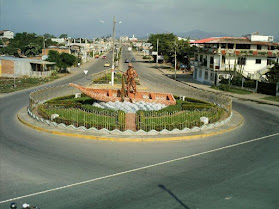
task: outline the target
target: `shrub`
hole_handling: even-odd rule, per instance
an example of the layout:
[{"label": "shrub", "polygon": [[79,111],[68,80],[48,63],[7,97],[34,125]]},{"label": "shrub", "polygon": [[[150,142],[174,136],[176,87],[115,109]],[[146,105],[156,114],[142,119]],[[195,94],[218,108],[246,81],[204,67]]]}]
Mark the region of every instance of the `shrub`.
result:
[{"label": "shrub", "polygon": [[151,59],[151,57],[149,56],[143,56],[143,59]]}]

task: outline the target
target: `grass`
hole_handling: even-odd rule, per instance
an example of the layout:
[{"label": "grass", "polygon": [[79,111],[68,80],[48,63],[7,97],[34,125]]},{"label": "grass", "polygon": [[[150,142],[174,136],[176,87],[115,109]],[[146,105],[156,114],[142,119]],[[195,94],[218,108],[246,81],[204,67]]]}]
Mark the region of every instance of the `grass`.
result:
[{"label": "grass", "polygon": [[194,126],[201,126],[202,124],[200,121],[200,117],[208,117],[211,124],[212,123],[218,121],[222,116],[224,114],[224,110],[220,108],[216,108],[211,110],[193,111],[182,111],[174,113],[167,113],[159,114],[157,115],[151,112],[151,113],[146,115],[142,114],[137,114],[137,127],[142,130],[149,131],[153,129],[159,131],[163,129],[172,130],[176,128],[181,130],[182,129],[186,127],[191,128]]},{"label": "grass", "polygon": [[[58,123],[63,123],[67,125],[84,126],[88,128],[93,127],[98,129],[105,128],[111,130],[115,129],[124,130],[125,126],[125,113],[122,111],[117,111],[95,107],[92,107],[93,99],[84,95],[80,98],[75,98],[71,95],[57,98],[48,101],[44,104],[39,106],[38,113],[46,119],[50,119],[51,114],[59,114],[59,117],[54,120]],[[136,121],[137,129],[141,129],[147,131],[149,131],[153,129],[159,131],[163,129],[172,130],[176,128],[181,130],[186,127],[191,128],[194,126],[199,126],[203,124],[200,121],[200,117],[204,116],[209,118],[210,123],[216,122],[223,116],[225,111],[213,104],[204,101],[191,98],[186,98],[186,101],[179,100],[177,96],[175,96],[177,102],[176,105],[169,106],[159,111],[145,111],[141,110],[136,112]]]},{"label": "grass", "polygon": [[118,129],[123,130],[123,129],[125,125],[125,115],[124,113],[112,112],[107,111],[106,114],[104,111],[99,113],[97,112],[87,112],[77,108],[63,108],[49,107],[42,105],[41,105],[38,110],[38,111],[40,115],[44,116],[44,118],[50,119],[51,114],[57,114],[60,116],[54,120],[59,123],[63,123],[67,125],[71,125],[72,124],[78,127],[79,126],[84,126],[88,128],[93,127],[98,128],[96,129],[106,128],[109,130]]},{"label": "grass", "polygon": [[279,96],[270,96],[262,98],[263,99],[271,101],[279,102]]},{"label": "grass", "polygon": [[29,88],[35,86],[41,85],[48,82],[52,81],[60,77],[58,76],[50,76],[52,77],[44,78],[26,78],[28,77],[17,78],[15,79],[15,83],[16,87],[14,87],[14,79],[12,78],[0,78],[0,93],[8,93],[24,89]]},{"label": "grass", "polygon": [[253,92],[246,90],[237,88],[229,86],[229,85],[222,84],[219,86],[211,86],[211,88],[219,90],[233,93],[238,94],[250,94]]}]

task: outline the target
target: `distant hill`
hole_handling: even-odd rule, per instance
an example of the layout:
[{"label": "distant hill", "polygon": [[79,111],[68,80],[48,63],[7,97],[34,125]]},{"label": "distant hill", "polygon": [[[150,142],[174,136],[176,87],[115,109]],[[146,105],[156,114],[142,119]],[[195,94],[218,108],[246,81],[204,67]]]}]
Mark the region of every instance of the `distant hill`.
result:
[{"label": "distant hill", "polygon": [[182,37],[190,37],[192,39],[201,39],[211,37],[219,37],[232,36],[225,33],[219,32],[207,32],[199,30],[191,30],[193,31],[183,32],[175,33],[175,35]]}]

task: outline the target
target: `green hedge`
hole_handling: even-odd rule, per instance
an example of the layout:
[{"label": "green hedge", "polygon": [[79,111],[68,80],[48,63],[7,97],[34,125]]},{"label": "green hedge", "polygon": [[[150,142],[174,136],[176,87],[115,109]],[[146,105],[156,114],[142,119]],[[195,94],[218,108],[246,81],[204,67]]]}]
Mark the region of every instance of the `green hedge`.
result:
[{"label": "green hedge", "polygon": [[46,105],[40,105],[38,108],[38,112],[42,117],[46,119],[50,119],[51,114],[58,114],[59,117],[53,120],[58,123],[63,123],[67,125],[84,126],[88,128],[94,127],[100,129],[105,128],[109,130],[119,129],[120,130],[124,130],[125,126],[125,113],[122,111],[102,111],[88,112],[81,109],[75,108],[65,108],[57,107]]}]

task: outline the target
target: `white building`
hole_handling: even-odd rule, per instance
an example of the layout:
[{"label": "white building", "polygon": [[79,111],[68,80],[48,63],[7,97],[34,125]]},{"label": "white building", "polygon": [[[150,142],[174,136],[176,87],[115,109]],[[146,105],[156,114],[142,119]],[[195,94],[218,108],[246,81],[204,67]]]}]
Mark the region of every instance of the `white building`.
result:
[{"label": "white building", "polygon": [[133,35],[130,39],[129,37],[129,41],[133,42],[137,42],[139,40],[135,37],[134,33]]},{"label": "white building", "polygon": [[9,30],[2,30],[4,31],[0,31],[0,36],[1,40],[2,38],[13,39],[14,37],[14,32],[13,32]]},{"label": "white building", "polygon": [[59,44],[65,44],[66,43],[66,39],[64,38],[51,38],[51,41],[56,42]]},{"label": "white building", "polygon": [[201,82],[217,85],[222,77],[229,78],[231,73],[235,70],[240,73],[246,78],[257,80],[265,80],[264,74],[273,66],[272,61],[278,62],[279,52],[279,44],[272,42],[273,37],[267,36],[263,36],[256,34],[252,34],[245,37],[214,37],[191,42],[198,46],[198,50],[195,54],[194,65],[194,71],[193,78]]},{"label": "white building", "polygon": [[120,38],[120,42],[128,42],[129,41],[129,37],[127,36],[121,36]]}]

